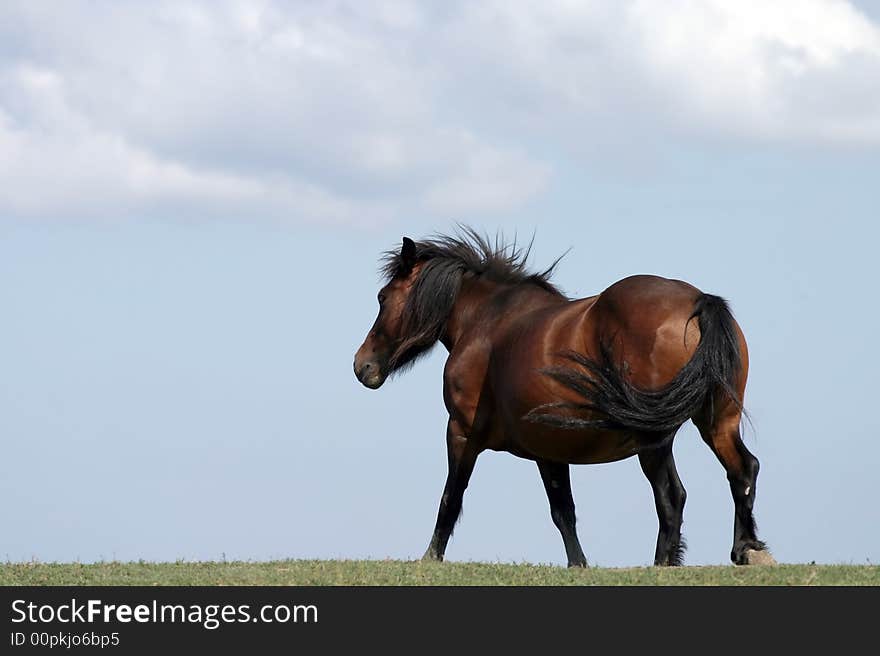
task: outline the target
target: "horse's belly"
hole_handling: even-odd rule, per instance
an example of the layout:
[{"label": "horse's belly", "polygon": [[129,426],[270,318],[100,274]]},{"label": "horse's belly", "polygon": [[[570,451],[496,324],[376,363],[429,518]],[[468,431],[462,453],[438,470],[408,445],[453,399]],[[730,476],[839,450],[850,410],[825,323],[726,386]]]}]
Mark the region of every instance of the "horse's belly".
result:
[{"label": "horse's belly", "polygon": [[633,456],[645,447],[645,443],[632,435],[620,432],[540,427],[536,430],[517,430],[500,450],[505,450],[517,455],[537,460],[545,460],[573,464],[595,464],[617,461]]},{"label": "horse's belly", "polygon": [[[542,363],[530,363],[525,369],[532,375],[520,375],[512,371],[506,377],[499,376],[498,381],[500,396],[511,401],[496,406],[495,419],[486,448],[507,451],[522,457],[574,464],[593,464],[617,461],[633,456],[646,446],[644,439],[628,432],[585,428],[561,428],[548,424],[537,422],[528,417],[529,412],[546,404],[567,401],[577,403],[577,398],[566,398],[548,391],[546,378],[532,373],[546,365]],[[560,414],[572,416],[579,419],[601,419],[584,412],[571,413],[565,410],[559,410]]]}]

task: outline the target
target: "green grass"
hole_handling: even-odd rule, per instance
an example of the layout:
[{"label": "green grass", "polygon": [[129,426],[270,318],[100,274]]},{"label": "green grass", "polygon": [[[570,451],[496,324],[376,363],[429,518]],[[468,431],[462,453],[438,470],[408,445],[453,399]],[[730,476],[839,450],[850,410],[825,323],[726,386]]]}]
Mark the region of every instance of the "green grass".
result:
[{"label": "green grass", "polygon": [[540,586],[578,585],[685,585],[689,586],[708,585],[880,585],[880,565],[781,565],[773,567],[745,567],[721,566],[666,568],[593,568],[574,570],[548,565],[471,563],[431,563],[396,561],[289,560],[268,562],[219,562],[133,563],[109,562],[92,564],[8,563],[0,565],[0,585],[278,585],[282,586],[341,585],[407,586],[414,585],[495,585]]}]

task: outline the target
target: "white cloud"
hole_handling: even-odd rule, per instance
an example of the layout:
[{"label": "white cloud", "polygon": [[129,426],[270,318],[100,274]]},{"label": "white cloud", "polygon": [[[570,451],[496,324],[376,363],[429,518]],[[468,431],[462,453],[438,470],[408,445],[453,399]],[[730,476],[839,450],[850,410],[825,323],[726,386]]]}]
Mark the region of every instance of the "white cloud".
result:
[{"label": "white cloud", "polygon": [[[551,0],[540,3],[495,0],[442,4],[390,1],[374,3],[178,2],[133,4],[111,2],[59,3],[6,2],[0,14],[0,214],[32,216],[142,216],[180,212],[209,217],[227,215],[372,224],[414,212],[456,219],[463,214],[513,211],[543,193],[551,179],[553,153],[576,145],[579,156],[616,134],[668,132],[688,139],[716,133],[745,140],[880,145],[880,29],[847,1],[825,0],[631,2]],[[614,148],[634,148],[622,139]]]},{"label": "white cloud", "polygon": [[[601,140],[609,130],[627,131],[636,123],[648,124],[649,131],[671,131],[679,138],[699,134],[719,134],[755,141],[800,141],[826,144],[880,144],[880,28],[850,3],[842,0],[653,0],[574,2],[569,0],[546,0],[540,4],[493,0],[471,5],[466,18],[456,27],[454,42],[466,51],[461,61],[470,59],[491,72],[500,85],[503,102],[493,106],[493,111],[504,112],[504,104],[518,103],[528,109],[517,121],[530,127],[563,126],[563,139]],[[469,50],[480,34],[491,35],[487,42]],[[486,96],[500,90],[490,84]]]},{"label": "white cloud", "polygon": [[676,10],[670,12],[669,5],[640,0],[631,5],[629,16],[639,35],[642,63],[648,75],[682,114],[702,122],[710,128],[758,138],[880,143],[880,30],[848,3],[838,0],[740,0],[731,3],[720,0],[686,0],[676,4]]},{"label": "white cloud", "polygon": [[472,143],[472,138],[463,134],[448,137],[454,142],[464,142],[457,150],[467,153],[467,157],[458,164],[456,173],[438,180],[427,190],[424,200],[427,208],[437,213],[450,213],[455,216],[461,213],[513,209],[521,205],[545,186],[550,172],[548,167],[531,161],[524,155],[515,151],[501,151]]},{"label": "white cloud", "polygon": [[255,209],[278,217],[293,208],[305,214],[339,222],[377,219],[369,213],[339,199],[308,183],[291,177],[237,175],[204,167],[192,167],[175,160],[162,158],[144,148],[130,144],[121,133],[99,129],[69,107],[66,101],[61,77],[50,71],[22,67],[4,78],[4,86],[16,86],[16,99],[30,121],[23,127],[10,116],[0,111],[0,178],[3,188],[2,210],[17,215],[99,217],[112,217],[124,213],[162,212],[163,216],[182,208],[207,210],[211,215],[228,214],[250,215]]},{"label": "white cloud", "polygon": [[[33,3],[12,4],[3,9],[18,48],[3,53],[0,69],[0,185],[9,190],[0,197],[0,213],[22,215],[104,215],[188,211],[210,216],[231,214],[352,223],[375,223],[393,218],[405,211],[427,212],[446,206],[490,212],[507,210],[540,191],[546,167],[503,142],[478,137],[462,125],[442,121],[435,110],[430,77],[401,56],[420,21],[420,11],[403,3],[383,3],[375,16],[360,16],[346,8],[291,6],[280,3],[167,3],[132,8],[112,3],[54,7],[52,11]],[[443,188],[455,188],[457,199],[444,199]],[[489,157],[492,167],[470,164]]]}]

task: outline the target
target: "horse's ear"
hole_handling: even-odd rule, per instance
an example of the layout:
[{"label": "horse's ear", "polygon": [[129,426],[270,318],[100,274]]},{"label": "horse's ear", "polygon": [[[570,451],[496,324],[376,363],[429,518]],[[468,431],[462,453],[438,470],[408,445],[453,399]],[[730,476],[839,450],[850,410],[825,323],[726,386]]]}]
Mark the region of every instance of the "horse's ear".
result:
[{"label": "horse's ear", "polygon": [[416,246],[414,241],[408,237],[403,237],[400,255],[402,263],[407,271],[411,270],[416,262]]}]

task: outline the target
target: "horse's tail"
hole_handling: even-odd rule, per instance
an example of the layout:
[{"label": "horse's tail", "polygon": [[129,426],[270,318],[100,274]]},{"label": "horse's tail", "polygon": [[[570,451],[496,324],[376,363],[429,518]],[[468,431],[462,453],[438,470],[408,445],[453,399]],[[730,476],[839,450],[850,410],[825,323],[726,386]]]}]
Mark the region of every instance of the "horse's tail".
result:
[{"label": "horse's tail", "polygon": [[[564,428],[597,428],[632,431],[667,436],[701,410],[712,418],[715,403],[726,396],[742,409],[742,400],[736,391],[737,381],[743,366],[735,322],[726,301],[717,295],[701,294],[697,299],[689,321],[696,318],[701,332],[700,341],[691,358],[670,383],[658,390],[638,389],[627,380],[627,365],[616,367],[609,347],[603,343],[600,359],[594,360],[576,352],[567,352],[566,357],[574,365],[549,368],[541,371],[576,393],[582,400],[574,403],[560,402],[540,406],[528,412],[527,419]],[[552,409],[587,411],[595,418],[581,418],[575,413],[554,413]]]}]

